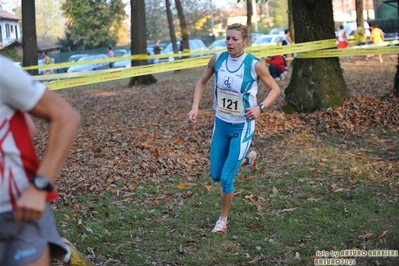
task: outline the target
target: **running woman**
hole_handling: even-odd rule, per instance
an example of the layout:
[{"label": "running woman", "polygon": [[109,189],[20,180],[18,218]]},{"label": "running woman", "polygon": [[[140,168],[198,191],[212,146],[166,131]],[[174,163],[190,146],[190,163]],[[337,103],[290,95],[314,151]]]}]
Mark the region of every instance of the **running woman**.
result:
[{"label": "running woman", "polygon": [[[238,23],[227,26],[226,35],[227,51],[215,54],[211,58],[202,76],[196,84],[192,108],[188,115],[189,123],[195,123],[199,112],[199,105],[207,83],[215,73],[214,96],[214,107],[216,114],[210,151],[211,178],[215,181],[221,183],[221,213],[212,232],[227,232],[227,219],[234,195],[234,179],[241,163],[250,146],[255,128],[255,121],[261,113],[265,112],[280,94],[280,88],[269,73],[267,67],[251,54],[245,54],[245,48],[249,43],[247,27]],[[270,90],[268,96],[258,105],[256,96],[258,91],[259,78]]]}]

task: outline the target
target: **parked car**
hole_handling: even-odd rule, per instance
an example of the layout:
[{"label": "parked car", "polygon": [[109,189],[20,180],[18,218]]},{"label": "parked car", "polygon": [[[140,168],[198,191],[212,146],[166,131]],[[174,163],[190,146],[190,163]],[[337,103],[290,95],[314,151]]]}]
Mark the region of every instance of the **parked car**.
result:
[{"label": "parked car", "polygon": [[219,49],[219,50],[224,48],[225,50],[227,46],[226,45],[226,40],[224,39],[220,39],[222,40],[217,40],[212,43],[208,48],[210,50],[215,50]]},{"label": "parked car", "polygon": [[129,52],[125,49],[118,49],[120,50],[116,50],[114,51],[115,57],[118,57],[123,56]]},{"label": "parked car", "polygon": [[[101,63],[91,63],[82,65],[78,65],[70,67],[67,72],[70,73],[76,72],[89,71],[103,69],[107,69],[109,68],[109,64],[108,62],[105,62]],[[105,54],[98,54],[96,55],[91,55],[82,57],[77,61],[80,62],[85,61],[89,61],[102,59],[106,59],[109,57]]]},{"label": "parked car", "polygon": [[[131,67],[131,59],[126,59],[128,60],[116,61],[114,63],[114,68],[127,68]],[[151,46],[147,47],[147,55],[154,55],[154,52],[153,47],[149,47]],[[129,57],[131,56],[131,52],[129,50],[127,53],[122,56],[125,57]],[[149,59],[147,60],[148,64],[154,64],[154,59]]]},{"label": "parked car", "polygon": [[277,45],[277,42],[281,40],[281,38],[285,35],[265,35],[263,36],[262,36],[252,43],[252,46],[256,46],[273,45]]},{"label": "parked car", "polygon": [[[75,62],[79,60],[80,58],[85,57],[90,55],[88,54],[74,54],[76,55],[71,55],[69,58],[68,62]],[[62,70],[65,72],[69,71],[68,70],[68,67],[67,67]]]},{"label": "parked car", "polygon": [[[190,52],[197,52],[206,51],[206,47],[202,40],[198,39],[192,39],[190,40],[189,41],[189,46]],[[162,52],[161,54],[168,55],[174,54],[173,53],[173,47],[172,43],[169,43]],[[161,58],[160,57],[159,62],[167,62],[174,61],[176,57],[170,56],[169,57]],[[193,55],[190,57],[197,57],[205,55],[205,52],[204,54]],[[181,44],[181,43],[179,40],[177,43],[177,47],[179,48]]]},{"label": "parked car", "polygon": [[251,44],[252,43],[258,39],[259,38],[263,36],[264,35],[266,34],[263,33],[251,33],[250,36],[251,40]]},{"label": "parked car", "polygon": [[22,62],[13,62],[13,64],[21,68],[22,68]]},{"label": "parked car", "polygon": [[384,41],[388,42],[391,41],[397,41],[399,40],[399,36],[395,33],[383,33],[384,35]]},{"label": "parked car", "polygon": [[90,55],[88,54],[74,54],[76,55],[71,55],[68,61],[69,62],[73,62],[78,61],[80,58],[85,57]]},{"label": "parked car", "polygon": [[274,28],[270,30],[269,35],[285,35],[285,30],[289,28]]}]

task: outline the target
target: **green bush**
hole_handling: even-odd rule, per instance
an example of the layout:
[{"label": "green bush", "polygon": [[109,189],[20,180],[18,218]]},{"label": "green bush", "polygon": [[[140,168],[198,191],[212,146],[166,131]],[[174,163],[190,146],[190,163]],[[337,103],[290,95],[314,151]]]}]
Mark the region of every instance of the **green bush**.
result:
[{"label": "green bush", "polygon": [[18,55],[17,49],[13,48],[6,50],[3,54],[3,56],[7,57],[14,61],[18,62],[22,61],[22,58],[19,56]]}]

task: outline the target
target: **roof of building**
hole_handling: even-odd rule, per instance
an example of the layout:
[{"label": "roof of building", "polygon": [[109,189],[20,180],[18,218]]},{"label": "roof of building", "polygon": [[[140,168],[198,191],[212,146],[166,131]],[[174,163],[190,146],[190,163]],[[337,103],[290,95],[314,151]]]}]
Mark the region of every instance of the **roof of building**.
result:
[{"label": "roof of building", "polygon": [[22,20],[19,17],[4,10],[1,10],[0,8],[0,19],[16,20],[17,21]]}]

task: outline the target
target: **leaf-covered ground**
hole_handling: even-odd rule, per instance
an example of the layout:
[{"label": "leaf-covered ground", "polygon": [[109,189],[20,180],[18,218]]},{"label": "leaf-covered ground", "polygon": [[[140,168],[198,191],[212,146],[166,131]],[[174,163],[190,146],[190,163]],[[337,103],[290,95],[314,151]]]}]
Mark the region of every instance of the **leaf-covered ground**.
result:
[{"label": "leaf-covered ground", "polygon": [[[191,106],[194,87],[204,68],[192,69],[155,75],[159,82],[154,85],[127,87],[128,80],[123,80],[64,90],[58,93],[79,111],[82,121],[79,132],[69,157],[56,183],[61,198],[54,208],[62,209],[62,205],[74,206],[75,212],[86,216],[91,212],[90,205],[77,204],[75,198],[81,195],[100,195],[107,191],[113,193],[115,201],[145,205],[154,205],[165,198],[159,197],[131,197],[138,187],[172,182],[175,176],[183,177],[186,182],[195,181],[209,172],[209,147],[212,131],[214,112],[212,108],[212,82],[210,82],[201,103],[199,119],[197,124],[189,125],[186,120],[186,116]],[[339,175],[344,171],[355,174],[367,171],[370,181],[379,180],[390,187],[399,188],[399,146],[397,137],[399,132],[399,100],[388,94],[392,91],[396,62],[396,56],[384,56],[384,63],[378,62],[375,56],[366,61],[361,58],[351,58],[351,61],[341,60],[346,82],[353,96],[344,106],[308,114],[287,115],[281,110],[284,100],[284,94],[276,101],[271,110],[257,120],[257,128],[252,146],[259,151],[260,159],[268,163],[268,172],[278,171],[281,165],[289,163],[294,167],[302,167],[309,162],[293,162],[289,160],[296,155],[290,153],[292,147],[312,149],[301,135],[312,135],[330,140],[332,144],[347,147],[358,146],[358,153],[345,157],[347,170],[343,170],[336,166],[333,175]],[[369,150],[361,148],[365,141],[373,145],[386,147],[388,152],[375,155],[374,159],[367,163],[367,169],[357,169],[355,161]],[[47,137],[44,129],[34,141],[41,157]],[[319,165],[327,164],[330,158],[326,155],[313,163]],[[268,91],[261,85],[259,98],[265,97]],[[287,79],[279,82],[282,89],[288,84],[289,74]],[[286,135],[295,136],[295,141],[286,141]],[[39,129],[46,126],[38,121]]]},{"label": "leaf-covered ground", "polygon": [[[201,67],[182,71],[176,73],[172,72],[156,75],[159,82],[151,86],[138,86],[131,88],[127,87],[128,80],[97,84],[90,86],[63,90],[59,93],[78,110],[81,116],[82,123],[70,156],[57,182],[57,187],[64,201],[83,193],[102,193],[106,190],[117,191],[121,197],[143,183],[160,183],[175,175],[185,176],[189,179],[206,173],[209,167],[208,152],[213,124],[212,95],[211,81],[202,100],[199,119],[197,125],[189,125],[186,121],[186,116],[191,107],[194,87],[203,70]],[[272,110],[258,119],[254,143],[255,148],[258,140],[277,134],[293,133],[298,134],[323,134],[337,132],[347,136],[370,134],[375,130],[391,130],[397,133],[399,125],[399,100],[388,95],[392,90],[395,71],[395,57],[386,57],[384,63],[369,60],[365,66],[363,61],[343,61],[342,65],[346,82],[354,97],[345,103],[343,107],[307,114],[288,115],[281,111],[284,98],[283,94],[274,105]],[[387,168],[397,169],[398,154],[393,154],[387,162]],[[36,141],[39,151],[47,138],[46,134],[42,134]],[[258,98],[264,98],[268,90],[262,87]],[[288,78],[278,83],[284,88],[288,82]],[[121,188],[118,184],[124,184]]]}]

